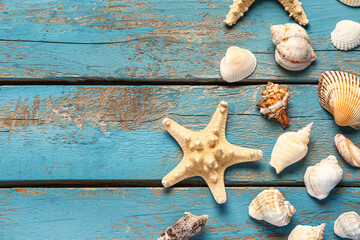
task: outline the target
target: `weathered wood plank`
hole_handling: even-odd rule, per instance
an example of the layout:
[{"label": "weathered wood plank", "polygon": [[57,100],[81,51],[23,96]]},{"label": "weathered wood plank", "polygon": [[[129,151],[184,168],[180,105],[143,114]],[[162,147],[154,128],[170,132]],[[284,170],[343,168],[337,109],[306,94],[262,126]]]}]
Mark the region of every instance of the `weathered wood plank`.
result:
[{"label": "weathered wood plank", "polygon": [[216,205],[207,188],[180,188],[169,191],[159,188],[122,188],[100,189],[22,189],[0,189],[0,205],[1,213],[0,217],[1,235],[3,239],[137,239],[156,239],[162,232],[166,228],[183,215],[183,211],[189,211],[194,214],[207,214],[211,217],[205,231],[193,239],[286,239],[291,230],[298,224],[307,225],[315,225],[326,223],[324,239],[337,239],[333,232],[333,225],[336,218],[344,212],[351,211],[360,212],[360,206],[358,202],[360,195],[360,188],[336,188],[327,199],[320,202],[311,198],[304,188],[278,188],[297,210],[288,226],[278,228],[264,222],[255,220],[248,216],[248,206],[253,198],[265,188],[227,188],[228,202],[224,205]]},{"label": "weathered wood plank", "polygon": [[8,184],[13,181],[94,180],[139,180],[158,181],[182,159],[182,153],[178,145],[168,133],[162,129],[161,120],[167,115],[190,129],[199,130],[206,126],[221,99],[229,102],[229,115],[227,123],[227,138],[232,143],[253,148],[258,148],[264,151],[264,159],[256,163],[241,164],[231,167],[226,173],[227,183],[238,184],[302,184],[306,167],[314,164],[331,154],[335,154],[344,170],[343,184],[359,185],[360,171],[348,165],[339,157],[333,142],[333,137],[341,132],[358,144],[360,143],[360,132],[349,128],[338,127],[334,122],[332,116],[320,107],[317,98],[317,87],[313,85],[289,85],[291,93],[288,112],[291,122],[286,131],[295,131],[314,120],[315,124],[307,157],[302,161],[288,168],[281,174],[277,176],[268,163],[273,146],[278,136],[284,132],[279,123],[274,120],[269,121],[262,116],[255,104],[260,101],[260,94],[264,86],[225,87],[212,86],[114,87],[52,86],[0,87],[0,140],[3,150],[0,154],[1,167],[0,178],[2,184]]},{"label": "weathered wood plank", "polygon": [[92,0],[66,1],[45,0],[40,3],[35,0],[28,1],[20,0],[3,0],[1,4],[0,21],[1,27],[0,81],[39,80],[63,80],[104,79],[122,81],[152,81],[221,82],[217,67],[228,46],[238,45],[253,51],[259,60],[258,68],[248,81],[263,81],[272,80],[285,81],[316,82],[323,70],[342,70],[359,75],[359,56],[358,51],[343,52],[337,51],[330,42],[330,33],[338,20],[345,18],[360,21],[358,9],[348,7],[337,1],[319,1],[303,0],[303,5],[310,20],[310,24],[307,29],[318,56],[317,63],[304,72],[294,74],[279,67],[273,57],[274,48],[268,28],[273,24],[293,22],[277,1],[258,1],[235,27],[229,29],[222,22],[232,1],[201,1],[191,0],[176,2],[169,0],[155,0],[150,2],[136,1],[105,0],[99,1]]}]

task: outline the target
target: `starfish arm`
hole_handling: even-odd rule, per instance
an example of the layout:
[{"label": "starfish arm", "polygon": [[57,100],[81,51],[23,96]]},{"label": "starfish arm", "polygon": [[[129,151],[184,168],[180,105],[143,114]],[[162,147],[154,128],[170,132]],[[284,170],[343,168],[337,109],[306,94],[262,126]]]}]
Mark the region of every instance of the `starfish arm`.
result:
[{"label": "starfish arm", "polygon": [[170,187],[183,180],[192,177],[197,176],[197,174],[193,171],[192,170],[193,165],[189,159],[185,157],[184,157],[180,163],[169,173],[162,179],[162,183],[164,187]]},{"label": "starfish arm", "polygon": [[229,149],[228,150],[224,155],[223,160],[222,160],[225,166],[228,167],[235,164],[245,162],[250,162],[260,160],[263,156],[263,152],[260,150],[242,147],[239,147],[229,143],[227,143],[225,149]]},{"label": "starfish arm", "polygon": [[215,200],[218,204],[222,204],[226,202],[227,200],[226,192],[225,188],[224,179],[224,171],[225,170],[214,173],[215,174],[211,176],[203,177],[207,184]]},{"label": "starfish arm", "polygon": [[225,135],[226,123],[228,112],[228,103],[225,101],[221,101],[216,110],[210,122],[204,130],[205,131],[206,131],[210,130],[213,134],[217,135],[220,139],[225,139]]},{"label": "starfish arm", "polygon": [[238,19],[240,19],[253,3],[256,0],[234,0],[232,6],[231,4],[229,12],[227,15],[225,20],[224,21],[226,24],[230,26],[236,23]]},{"label": "starfish arm", "polygon": [[309,21],[306,14],[305,13],[304,9],[302,7],[302,3],[298,0],[278,0],[283,6],[287,12],[291,13],[290,14],[289,16],[294,18],[300,25],[306,26],[309,22]]},{"label": "starfish arm", "polygon": [[168,118],[164,118],[162,124],[163,122],[164,127],[175,139],[183,150],[185,151],[187,144],[190,140],[190,136],[194,133],[193,132],[180,125],[172,120]]}]

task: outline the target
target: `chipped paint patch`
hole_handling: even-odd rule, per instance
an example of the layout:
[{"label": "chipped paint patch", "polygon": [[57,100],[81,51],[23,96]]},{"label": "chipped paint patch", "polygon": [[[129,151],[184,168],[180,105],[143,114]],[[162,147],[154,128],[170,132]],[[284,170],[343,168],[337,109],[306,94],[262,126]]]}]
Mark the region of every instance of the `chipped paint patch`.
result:
[{"label": "chipped paint patch", "polygon": [[42,195],[48,192],[47,188],[45,188],[42,190],[36,189],[20,188],[15,188],[15,191],[19,193],[22,193],[23,195],[23,197],[34,196],[40,197]]}]

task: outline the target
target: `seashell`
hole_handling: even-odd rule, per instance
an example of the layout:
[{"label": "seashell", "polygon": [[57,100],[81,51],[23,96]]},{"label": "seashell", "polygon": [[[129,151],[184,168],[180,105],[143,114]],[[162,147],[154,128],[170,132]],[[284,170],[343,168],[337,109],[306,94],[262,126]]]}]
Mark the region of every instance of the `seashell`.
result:
[{"label": "seashell", "polygon": [[324,159],[320,161],[321,162],[313,166],[308,167],[305,174],[304,179],[305,184],[307,191],[309,195],[316,198],[320,200],[325,199],[329,194],[332,189],[341,181],[343,174],[343,169],[339,165],[337,160],[335,156],[331,155]]},{"label": "seashell", "polygon": [[354,75],[345,72],[333,71],[327,71],[321,75],[319,80],[318,91],[318,95],[321,106],[331,113],[334,117],[336,123],[341,126],[350,126],[356,129],[360,129],[360,79]]},{"label": "seashell", "polygon": [[188,212],[185,212],[183,217],[178,220],[173,224],[165,230],[157,240],[187,240],[199,233],[204,229],[206,224],[207,220],[209,220],[209,216],[208,215],[196,216]]},{"label": "seashell", "polygon": [[337,49],[347,51],[356,48],[359,44],[360,46],[360,23],[348,20],[342,20],[337,23],[335,28],[331,33],[331,37],[332,43]]},{"label": "seashell", "polygon": [[360,148],[356,147],[351,141],[344,136],[340,134],[337,134],[334,139],[335,141],[336,146],[340,154],[346,162],[353,166],[358,167],[360,167]]},{"label": "seashell", "polygon": [[311,129],[314,123],[310,123],[309,125],[302,129],[296,132],[288,132],[281,135],[277,140],[274,147],[271,155],[271,159],[269,164],[276,169],[276,173],[278,174],[285,168],[290,165],[295,163],[305,157],[308,151],[307,145],[309,142],[309,138],[311,133]]},{"label": "seashell", "polygon": [[287,104],[287,102],[289,98],[289,90],[286,86],[286,88],[280,88],[280,86],[269,81],[266,87],[266,90],[261,94],[264,100],[257,104],[255,105],[260,107],[260,112],[269,118],[274,118],[278,120],[284,128],[286,127],[289,122],[288,116],[286,112]]},{"label": "seashell", "polygon": [[352,211],[353,212],[346,212],[339,216],[335,222],[334,226],[334,230],[335,234],[343,238],[347,238],[355,240],[360,240],[360,217],[357,213]]},{"label": "seashell", "polygon": [[296,71],[302,70],[307,68],[312,62],[316,60],[316,55],[310,44],[310,40],[307,33],[305,29],[298,25],[289,23],[284,25],[275,25],[270,28],[273,43],[276,45],[275,54],[275,58],[278,64],[287,70]]},{"label": "seashell", "polygon": [[360,0],[338,0],[341,2],[346,5],[353,7],[359,7],[360,5]]},{"label": "seashell", "polygon": [[234,46],[230,46],[227,50],[225,57],[221,59],[220,68],[221,75],[224,80],[228,82],[234,82],[239,81],[247,77],[252,74],[255,69],[257,64],[256,59],[254,55],[251,51]]},{"label": "seashell", "polygon": [[275,189],[271,189],[263,191],[254,198],[249,206],[249,215],[253,218],[259,220],[263,220],[273,225],[280,227],[289,224],[291,218],[294,214],[296,212],[295,207],[290,204],[290,202],[286,201],[284,197],[279,190]]},{"label": "seashell", "polygon": [[290,234],[288,238],[288,240],[322,240],[323,238],[324,230],[326,225],[325,223],[321,224],[321,225],[313,227],[311,226],[299,225],[294,228]]}]

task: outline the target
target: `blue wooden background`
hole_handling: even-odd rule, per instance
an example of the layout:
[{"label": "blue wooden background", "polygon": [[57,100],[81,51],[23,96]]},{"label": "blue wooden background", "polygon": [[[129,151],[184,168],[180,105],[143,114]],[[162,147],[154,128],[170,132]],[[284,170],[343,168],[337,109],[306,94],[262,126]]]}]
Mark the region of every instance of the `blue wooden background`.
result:
[{"label": "blue wooden background", "polygon": [[[298,224],[327,224],[325,239],[337,239],[333,232],[334,220],[345,211],[357,211],[360,215],[360,170],[346,164],[338,154],[333,141],[334,135],[341,133],[360,145],[360,133],[348,127],[337,127],[331,115],[321,108],[317,98],[317,83],[321,73],[327,70],[341,70],[360,76],[360,47],[346,53],[336,50],[330,42],[330,33],[338,21],[346,19],[360,22],[360,8],[351,8],[335,0],[301,1],[310,21],[307,30],[318,58],[306,71],[291,73],[278,66],[274,58],[274,48],[269,30],[271,25],[294,22],[276,0],[257,0],[241,20],[232,28],[226,27],[223,22],[232,0],[186,0],[182,1],[162,0],[143,1],[137,0],[42,0],[1,0],[0,5],[0,109],[0,141],[2,148],[0,155],[0,239],[155,239],[186,210],[198,215],[208,214],[210,219],[205,231],[193,239],[286,239],[291,230]],[[225,175],[229,201],[224,205],[217,205],[201,178],[193,178],[180,183],[170,190],[162,189],[160,180],[182,159],[182,151],[173,139],[160,125],[163,117],[170,117],[190,129],[199,130],[206,126],[218,104],[222,100],[229,101],[229,115],[227,123],[227,138],[231,143],[264,150],[264,158],[258,162],[239,164],[229,168]],[[277,187],[298,210],[288,227],[278,228],[250,218],[247,213],[249,202],[266,187]],[[306,158],[277,175],[268,163],[272,148],[278,136],[285,131],[295,131],[311,122],[315,122]],[[331,154],[335,155],[344,171],[343,179],[327,200],[319,201],[308,196],[303,181],[305,169]],[[254,73],[241,83],[227,84],[219,76],[219,63],[227,48],[232,45],[248,48],[257,56],[258,65]],[[286,85],[290,88],[289,115],[291,123],[284,131],[278,122],[264,118],[255,105],[260,101],[260,94],[269,80]]]}]

